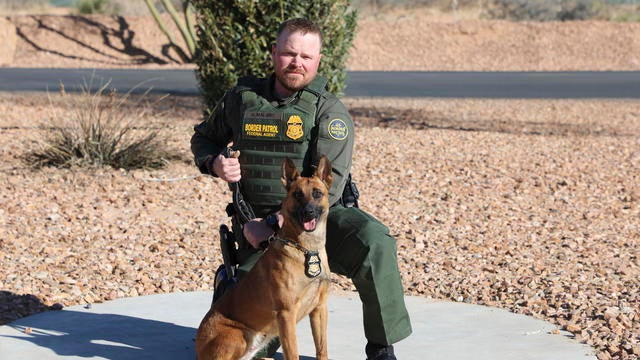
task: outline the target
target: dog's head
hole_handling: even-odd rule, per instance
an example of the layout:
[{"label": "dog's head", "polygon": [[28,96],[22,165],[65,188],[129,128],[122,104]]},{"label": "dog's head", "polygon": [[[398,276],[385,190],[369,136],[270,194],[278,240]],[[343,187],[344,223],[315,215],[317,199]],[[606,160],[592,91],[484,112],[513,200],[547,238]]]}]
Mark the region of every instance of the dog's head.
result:
[{"label": "dog's head", "polygon": [[283,203],[282,210],[288,213],[288,217],[294,220],[295,225],[305,231],[310,232],[315,230],[322,215],[328,211],[329,205],[329,191],[332,181],[332,170],[330,162],[325,156],[322,156],[314,175],[310,177],[302,177],[291,160],[287,158],[282,166],[282,176],[281,180],[288,194]]}]

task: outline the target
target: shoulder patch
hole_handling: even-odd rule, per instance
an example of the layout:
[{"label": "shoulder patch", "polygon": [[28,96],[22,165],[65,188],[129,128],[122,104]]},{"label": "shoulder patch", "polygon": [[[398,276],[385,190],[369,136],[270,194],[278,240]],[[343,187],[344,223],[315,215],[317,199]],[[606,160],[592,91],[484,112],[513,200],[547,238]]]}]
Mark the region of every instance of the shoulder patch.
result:
[{"label": "shoulder patch", "polygon": [[331,138],[338,140],[345,140],[348,135],[348,128],[344,120],[337,118],[330,121],[328,127],[328,132]]}]

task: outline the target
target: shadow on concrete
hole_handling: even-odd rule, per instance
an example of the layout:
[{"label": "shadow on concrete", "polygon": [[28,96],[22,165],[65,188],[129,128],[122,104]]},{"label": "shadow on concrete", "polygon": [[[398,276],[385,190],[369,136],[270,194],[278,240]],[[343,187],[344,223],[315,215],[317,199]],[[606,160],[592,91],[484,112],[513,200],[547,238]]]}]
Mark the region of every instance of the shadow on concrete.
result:
[{"label": "shadow on concrete", "polygon": [[61,356],[91,357],[98,357],[112,359],[176,359],[185,358],[185,354],[192,354],[188,359],[195,358],[194,346],[194,337],[196,329],[165,322],[120,315],[87,313],[65,310],[63,316],[57,316],[56,326],[51,326],[51,321],[40,314],[22,320],[15,324],[8,325],[25,336],[0,336],[0,338],[10,338],[30,342],[40,347],[49,349]]},{"label": "shadow on concrete", "polygon": [[[7,325],[22,335],[0,335],[0,339],[13,339],[29,342],[41,348],[49,349],[59,356],[117,359],[195,359],[194,337],[197,329],[165,322],[115,314],[98,314],[66,310],[56,316],[55,326],[51,326],[51,318],[35,315]],[[279,352],[274,356],[274,360],[284,360],[283,354]],[[301,355],[300,360],[312,360],[316,358]]]}]

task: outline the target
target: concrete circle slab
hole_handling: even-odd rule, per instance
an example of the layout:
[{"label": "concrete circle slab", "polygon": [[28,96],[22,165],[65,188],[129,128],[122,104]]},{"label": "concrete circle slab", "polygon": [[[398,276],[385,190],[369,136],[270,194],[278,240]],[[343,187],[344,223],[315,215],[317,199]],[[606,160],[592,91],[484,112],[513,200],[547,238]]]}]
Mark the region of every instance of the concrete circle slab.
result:
[{"label": "concrete circle slab", "polygon": [[[194,359],[194,334],[211,301],[211,292],[165,294],[122,299],[86,306],[72,306],[59,311],[51,311],[30,316],[0,327],[0,359]],[[430,301],[420,297],[407,297],[406,302],[412,320],[413,334],[395,346],[398,359],[443,359],[452,360],[472,358],[476,360],[490,359],[573,360],[596,359],[592,349],[569,338],[566,334],[550,334],[555,326],[544,321],[494,308],[458,303]],[[366,340],[363,335],[361,305],[357,296],[349,297],[332,295],[329,300],[329,354],[331,359],[340,360],[363,359]],[[298,341],[303,360],[313,359],[315,354],[308,321],[304,320],[298,324]]]}]

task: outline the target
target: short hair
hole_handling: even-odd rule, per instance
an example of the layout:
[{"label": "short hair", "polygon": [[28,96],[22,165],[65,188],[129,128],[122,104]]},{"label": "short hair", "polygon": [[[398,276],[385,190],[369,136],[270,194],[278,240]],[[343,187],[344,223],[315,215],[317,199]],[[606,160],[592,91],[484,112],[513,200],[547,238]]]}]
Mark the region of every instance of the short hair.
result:
[{"label": "short hair", "polygon": [[316,34],[319,36],[321,47],[323,40],[322,32],[319,26],[313,22],[307,19],[303,18],[293,18],[287,20],[280,24],[277,34],[276,41],[286,30],[290,33],[298,32],[302,32],[302,34],[308,34],[306,33]]}]

